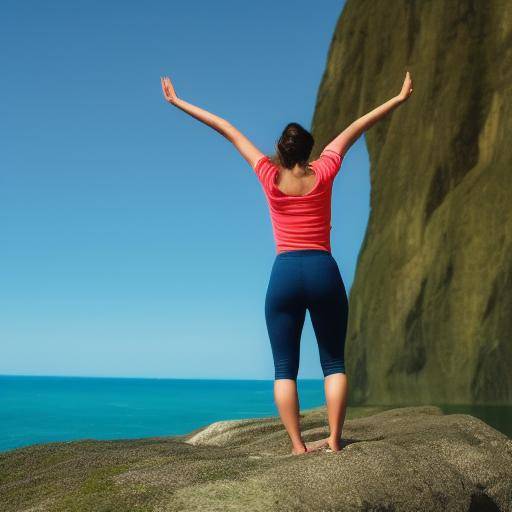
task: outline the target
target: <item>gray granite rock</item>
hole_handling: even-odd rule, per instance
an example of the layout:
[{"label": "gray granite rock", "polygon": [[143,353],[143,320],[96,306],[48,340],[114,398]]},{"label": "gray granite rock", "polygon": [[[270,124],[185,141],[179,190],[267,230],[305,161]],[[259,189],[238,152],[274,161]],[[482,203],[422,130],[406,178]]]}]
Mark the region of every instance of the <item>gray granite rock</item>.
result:
[{"label": "gray granite rock", "polygon": [[[218,422],[189,437],[186,441],[195,445],[212,446],[259,446],[265,451],[253,453],[277,459],[271,468],[238,484],[233,496],[238,496],[247,484],[251,494],[265,489],[261,510],[274,504],[273,510],[348,510],[441,511],[512,510],[512,440],[473,416],[461,414],[443,415],[439,408],[432,406],[393,409],[364,418],[348,420],[345,425],[342,451],[337,453],[319,452],[297,457],[272,453],[276,433],[280,429],[268,419],[259,420]],[[306,441],[325,437],[328,432],[324,426],[303,430]],[[218,487],[208,485],[209,504],[215,508],[217,492],[222,496],[227,492],[224,482]],[[183,493],[191,500],[190,489]]]}]

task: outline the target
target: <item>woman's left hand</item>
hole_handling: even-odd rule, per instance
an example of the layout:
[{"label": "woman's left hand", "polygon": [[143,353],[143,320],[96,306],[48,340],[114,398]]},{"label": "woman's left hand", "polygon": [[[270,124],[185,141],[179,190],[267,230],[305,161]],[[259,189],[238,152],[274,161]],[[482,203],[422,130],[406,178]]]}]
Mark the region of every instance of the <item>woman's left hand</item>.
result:
[{"label": "woman's left hand", "polygon": [[409,71],[407,71],[406,74],[401,91],[398,96],[398,97],[402,102],[408,99],[409,97],[412,93],[413,89],[412,84],[413,86],[412,81]]},{"label": "woman's left hand", "polygon": [[175,91],[171,81],[169,77],[161,77],[161,82],[163,93],[165,98],[169,103],[174,104],[178,99],[178,98]]}]

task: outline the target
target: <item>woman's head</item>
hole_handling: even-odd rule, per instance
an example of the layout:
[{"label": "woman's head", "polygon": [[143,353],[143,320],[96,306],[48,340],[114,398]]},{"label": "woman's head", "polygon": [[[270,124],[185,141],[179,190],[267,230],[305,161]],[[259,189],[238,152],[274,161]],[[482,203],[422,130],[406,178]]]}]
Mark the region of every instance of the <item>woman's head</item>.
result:
[{"label": "woman's head", "polygon": [[276,144],[277,156],[282,167],[290,169],[297,165],[306,166],[314,144],[314,139],[312,135],[298,123],[291,122],[286,126]]}]

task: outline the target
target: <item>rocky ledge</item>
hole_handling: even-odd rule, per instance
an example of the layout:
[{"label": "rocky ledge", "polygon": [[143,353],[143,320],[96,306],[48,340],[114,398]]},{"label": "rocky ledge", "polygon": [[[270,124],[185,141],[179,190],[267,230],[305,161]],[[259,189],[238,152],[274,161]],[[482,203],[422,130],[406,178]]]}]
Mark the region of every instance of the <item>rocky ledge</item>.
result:
[{"label": "rocky ledge", "polygon": [[[372,407],[349,409],[343,433],[343,449],[339,452],[318,451],[297,456],[291,455],[286,433],[277,417],[217,422],[183,436],[111,441],[81,441],[35,445],[0,454],[0,510],[33,512],[40,511],[266,511],[512,511],[512,440],[475,417],[463,414],[444,414],[436,405],[387,409]],[[325,406],[302,412],[302,428],[306,442],[327,436]]]}]

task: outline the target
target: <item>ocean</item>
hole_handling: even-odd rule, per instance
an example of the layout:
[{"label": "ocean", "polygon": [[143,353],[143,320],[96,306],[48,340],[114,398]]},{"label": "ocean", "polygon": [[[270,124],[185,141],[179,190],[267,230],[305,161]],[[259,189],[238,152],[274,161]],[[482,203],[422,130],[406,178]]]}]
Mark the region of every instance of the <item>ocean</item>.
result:
[{"label": "ocean", "polygon": [[[275,416],[279,415],[273,400],[273,380],[219,380],[69,377],[16,376],[0,376],[0,452],[32,444],[83,439],[113,439],[163,436],[184,434],[217,420]],[[440,405],[446,413],[461,412],[475,415],[512,437],[512,407]],[[323,380],[298,379],[298,387],[301,410],[324,404]]]}]

